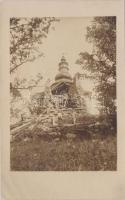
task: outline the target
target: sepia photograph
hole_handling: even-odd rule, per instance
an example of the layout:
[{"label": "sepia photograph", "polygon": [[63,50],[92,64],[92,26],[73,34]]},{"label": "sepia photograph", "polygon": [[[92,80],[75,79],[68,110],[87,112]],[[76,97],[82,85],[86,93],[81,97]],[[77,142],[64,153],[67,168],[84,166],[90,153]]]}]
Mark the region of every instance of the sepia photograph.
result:
[{"label": "sepia photograph", "polygon": [[117,113],[116,76],[116,39],[117,35],[116,28],[116,16],[64,17],[45,17],[40,18],[36,17],[11,17],[9,22],[10,60],[10,170],[14,171],[117,171]]}]

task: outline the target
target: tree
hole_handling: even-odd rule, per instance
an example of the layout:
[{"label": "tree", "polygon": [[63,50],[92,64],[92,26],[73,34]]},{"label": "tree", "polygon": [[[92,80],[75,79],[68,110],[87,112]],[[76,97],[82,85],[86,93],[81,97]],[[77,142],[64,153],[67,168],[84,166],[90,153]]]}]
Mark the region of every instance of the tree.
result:
[{"label": "tree", "polygon": [[13,82],[13,84],[11,81],[10,86],[10,91],[14,98],[17,97],[21,97],[21,92],[19,91],[26,89],[34,89],[32,88],[37,87],[38,84],[42,79],[43,78],[39,72],[36,76],[36,77],[34,80],[33,78],[28,80],[25,78],[24,78],[20,80],[20,79],[16,77]]},{"label": "tree", "polygon": [[10,73],[16,72],[14,71],[23,64],[27,62],[31,62],[38,57],[43,55],[43,53],[42,51],[41,53],[39,48],[42,43],[44,38],[46,38],[50,28],[52,27],[52,24],[55,24],[53,23],[59,20],[53,17],[44,17],[42,18],[10,18]]},{"label": "tree", "polygon": [[93,44],[93,49],[92,54],[91,54],[87,52],[82,52],[78,55],[80,56],[76,63],[80,64],[83,68],[84,69],[86,69],[94,76],[97,83],[96,88],[97,97],[100,103],[100,110],[102,114],[102,111],[105,115],[109,117],[109,116],[116,115],[116,17],[95,17],[93,21],[92,22],[91,26],[87,27],[87,33],[86,37],[87,41]]}]

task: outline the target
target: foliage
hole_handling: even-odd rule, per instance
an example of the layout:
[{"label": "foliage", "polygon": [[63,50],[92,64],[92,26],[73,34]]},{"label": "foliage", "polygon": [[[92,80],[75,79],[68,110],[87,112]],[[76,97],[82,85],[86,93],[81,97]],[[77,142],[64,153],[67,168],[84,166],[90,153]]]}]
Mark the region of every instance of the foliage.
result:
[{"label": "foliage", "polygon": [[53,26],[51,26],[54,22],[58,21],[56,18],[52,17],[45,17],[41,18],[10,18],[10,73],[16,72],[15,71],[16,69],[23,64],[30,61],[31,62],[38,57],[43,55],[43,52],[40,52],[40,46],[42,43],[44,38],[46,38],[50,28]]},{"label": "foliage", "polygon": [[27,98],[22,97],[21,93],[19,97],[16,93],[16,96],[13,96],[13,93],[10,100],[11,104],[10,111],[10,116],[11,124],[15,124],[13,123],[18,122],[21,120],[21,115],[25,116],[25,118],[29,117],[31,115],[28,108],[29,102]]},{"label": "foliage", "polygon": [[10,83],[10,92],[13,96],[14,97],[21,97],[21,93],[23,92],[20,92],[27,89],[28,90],[32,89],[38,85],[38,84],[42,79],[43,78],[40,73],[38,73],[35,78],[35,79],[32,78],[28,80],[26,78],[20,79],[16,77],[15,77],[13,82]]},{"label": "foliage", "polygon": [[95,17],[90,27],[87,28],[87,33],[86,37],[87,41],[93,44],[93,50],[92,54],[91,54],[87,52],[82,52],[80,53],[80,57],[77,61],[77,63],[81,65],[84,69],[86,69],[91,72],[92,76],[94,76],[94,77],[96,81],[96,87],[97,97],[100,103],[100,109],[101,113],[108,115],[115,115],[116,113],[116,17]]}]

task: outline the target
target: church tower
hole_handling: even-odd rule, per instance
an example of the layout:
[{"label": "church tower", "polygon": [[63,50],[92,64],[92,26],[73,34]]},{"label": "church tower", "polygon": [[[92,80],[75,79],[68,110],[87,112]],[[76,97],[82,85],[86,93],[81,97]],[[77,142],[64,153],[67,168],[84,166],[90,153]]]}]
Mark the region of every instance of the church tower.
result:
[{"label": "church tower", "polygon": [[69,65],[64,56],[63,55],[59,64],[59,72],[55,77],[55,81],[61,81],[63,78],[66,82],[66,80],[70,82],[72,81],[72,78],[69,72],[69,66],[68,68]]},{"label": "church tower", "polygon": [[73,80],[69,72],[69,65],[64,56],[62,56],[61,61],[59,63],[58,73],[55,77],[55,81],[52,85],[51,88],[52,94],[57,95],[67,94],[73,82]]}]

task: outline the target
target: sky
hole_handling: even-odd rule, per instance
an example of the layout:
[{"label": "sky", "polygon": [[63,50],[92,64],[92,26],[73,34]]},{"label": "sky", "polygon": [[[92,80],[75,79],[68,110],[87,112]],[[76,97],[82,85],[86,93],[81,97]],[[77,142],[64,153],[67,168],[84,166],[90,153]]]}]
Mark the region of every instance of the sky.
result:
[{"label": "sky", "polygon": [[[46,39],[44,39],[43,43],[40,48],[41,52],[43,52],[45,57],[41,57],[37,59],[33,62],[29,62],[21,66],[16,72],[16,76],[21,79],[24,78],[30,79],[31,78],[35,78],[35,76],[40,72],[43,77],[43,79],[40,84],[41,86],[42,84],[44,89],[44,87],[45,82],[49,79],[51,79],[53,83],[55,75],[58,73],[58,63],[59,63],[62,56],[63,55],[65,56],[69,64],[69,70],[71,75],[74,76],[75,72],[79,72],[83,73],[83,70],[82,70],[80,65],[76,64],[76,60],[79,58],[79,54],[80,52],[84,52],[86,51],[91,53],[92,49],[92,44],[88,43],[86,40],[86,29],[88,25],[89,27],[93,18],[83,17],[85,18],[75,18],[71,17],[73,18],[60,18],[60,21],[55,23],[54,26],[55,30],[52,29],[50,30]],[[93,88],[93,83],[89,81],[82,81],[83,89],[88,90],[92,90]],[[41,90],[43,88],[38,88]]]},{"label": "sky", "polygon": [[91,52],[91,44],[88,43],[85,38],[86,32],[86,27],[90,25],[92,18],[87,18],[83,17],[85,18],[60,18],[60,21],[55,23],[54,28],[55,26],[55,30],[51,29],[48,35],[44,40],[42,44],[40,50],[44,53],[44,57],[41,57],[37,59],[33,62],[29,62],[23,65],[17,70],[16,75],[17,76],[21,78],[30,78],[32,75],[34,78],[37,73],[41,73],[43,75],[43,79],[45,80],[49,78],[52,79],[54,78],[58,71],[58,63],[59,63],[62,56],[64,54],[69,64],[70,73],[74,76],[75,72],[81,71],[81,67],[79,65],[75,64],[76,61],[79,57],[79,53],[84,51]]}]

